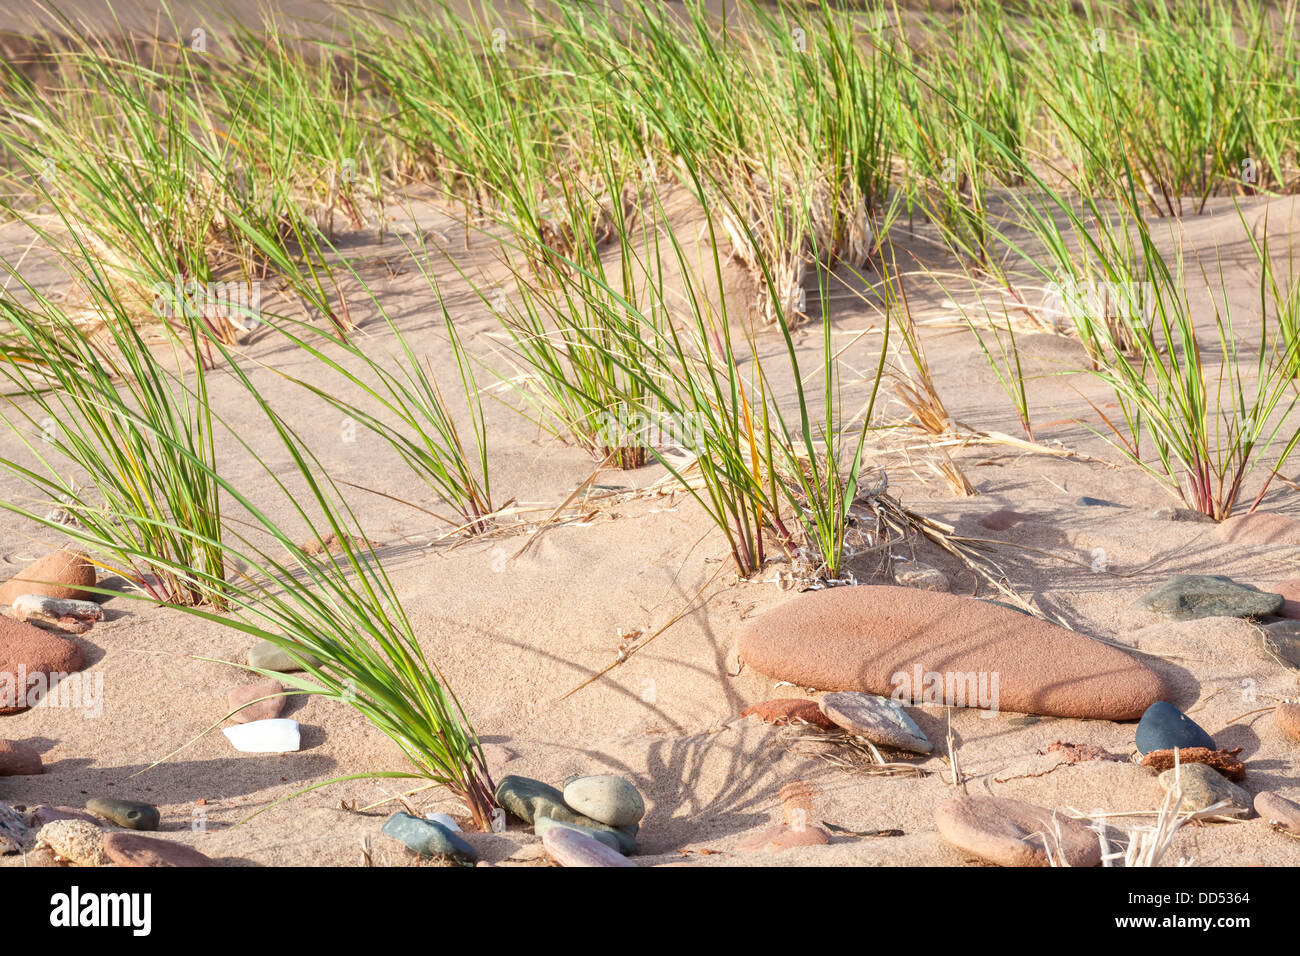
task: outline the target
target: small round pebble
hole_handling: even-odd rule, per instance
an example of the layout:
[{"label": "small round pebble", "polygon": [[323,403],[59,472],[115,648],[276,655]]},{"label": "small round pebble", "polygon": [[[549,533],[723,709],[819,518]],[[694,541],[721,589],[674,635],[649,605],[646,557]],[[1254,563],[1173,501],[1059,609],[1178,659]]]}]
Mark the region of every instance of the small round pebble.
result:
[{"label": "small round pebble", "polygon": [[639,822],[645,814],[644,800],[634,785],[620,776],[609,774],[579,777],[566,784],[563,793],[564,801],[572,809],[599,822],[615,827],[628,826]]},{"label": "small round pebble", "polygon": [[287,704],[287,698],[283,694],[286,688],[279,682],[270,678],[249,684],[241,685],[230,690],[227,696],[227,712],[234,712],[230,719],[237,723],[246,723],[267,719],[280,718]]},{"label": "small round pebble", "polygon": [[1300,805],[1272,791],[1263,791],[1256,795],[1253,805],[1260,817],[1272,824],[1278,824],[1295,833],[1300,833]]},{"label": "small round pebble", "polygon": [[44,769],[41,756],[35,749],[17,741],[0,739],[0,777],[7,776],[33,775],[42,774]]},{"label": "small round pebble", "polygon": [[548,856],[564,867],[635,867],[634,863],[615,850],[573,829],[565,827],[553,827],[546,830],[542,837],[543,845]]},{"label": "small round pebble", "polygon": [[118,825],[129,829],[149,831],[157,830],[160,824],[160,814],[157,807],[147,803],[111,798],[97,797],[87,801],[86,809],[93,813]]},{"label": "small round pebble", "polygon": [[1274,712],[1275,720],[1280,729],[1294,739],[1300,740],[1300,704],[1294,703],[1279,703],[1276,707]]}]

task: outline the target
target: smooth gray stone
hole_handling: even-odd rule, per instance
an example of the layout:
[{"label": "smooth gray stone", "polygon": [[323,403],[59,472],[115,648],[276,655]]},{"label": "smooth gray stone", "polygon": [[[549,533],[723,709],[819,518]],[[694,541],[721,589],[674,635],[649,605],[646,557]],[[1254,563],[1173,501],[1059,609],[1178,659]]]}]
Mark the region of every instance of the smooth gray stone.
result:
[{"label": "smooth gray stone", "polygon": [[120,826],[130,829],[148,831],[157,830],[160,824],[160,813],[157,807],[146,803],[113,798],[97,797],[87,801],[85,809]]},{"label": "smooth gray stone", "polygon": [[563,793],[564,802],[572,809],[604,824],[615,827],[637,824],[645,814],[645,803],[639,791],[630,781],[612,774],[577,777],[566,784]]},{"label": "smooth gray stone", "polygon": [[1139,606],[1173,620],[1180,621],[1219,616],[1245,618],[1257,618],[1275,614],[1285,603],[1283,595],[1260,591],[1238,583],[1223,575],[1179,575],[1138,599]]},{"label": "smooth gray stone", "polygon": [[[1202,810],[1222,800],[1228,800],[1229,804],[1216,812],[1220,816],[1247,818],[1252,815],[1252,798],[1245,790],[1232,782],[1208,765],[1202,763],[1182,764],[1178,769],[1180,784],[1183,796],[1183,810]],[[1169,790],[1174,786],[1175,769],[1170,769],[1160,773],[1158,779],[1164,789]]]},{"label": "smooth gray stone", "polygon": [[876,695],[850,691],[825,694],[820,701],[820,708],[827,717],[843,729],[881,745],[923,754],[932,753],[933,745],[898,702]]},{"label": "smooth gray stone", "polygon": [[[250,666],[285,673],[301,671],[306,669],[284,649],[268,641],[262,641],[249,650],[247,662]],[[302,658],[313,666],[320,667],[321,661],[304,650],[297,652]]]}]

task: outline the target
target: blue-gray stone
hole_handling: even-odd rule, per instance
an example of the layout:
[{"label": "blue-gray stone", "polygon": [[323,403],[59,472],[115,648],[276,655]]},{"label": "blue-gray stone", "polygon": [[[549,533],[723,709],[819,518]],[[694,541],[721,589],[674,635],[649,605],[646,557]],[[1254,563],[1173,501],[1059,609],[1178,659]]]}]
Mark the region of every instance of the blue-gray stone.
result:
[{"label": "blue-gray stone", "polygon": [[461,863],[472,864],[477,860],[477,853],[470,845],[458,837],[450,830],[439,823],[417,817],[405,812],[396,812],[384,823],[381,832],[405,845],[411,851],[422,857],[449,857]]},{"label": "blue-gray stone", "polygon": [[1138,600],[1139,606],[1173,620],[1179,621],[1219,616],[1245,618],[1257,618],[1274,614],[1281,609],[1285,601],[1282,595],[1262,591],[1238,583],[1223,575],[1180,575],[1149,592]]},{"label": "blue-gray stone", "polygon": [[1180,748],[1203,747],[1212,750],[1218,749],[1212,738],[1202,728],[1173,705],[1163,701],[1158,701],[1150,706],[1142,716],[1136,730],[1136,744],[1138,752],[1143,756],[1152,751]]},{"label": "blue-gray stone", "polygon": [[1126,506],[1122,504],[1108,500],[1086,496],[1082,496],[1075,501],[1075,506],[1120,508],[1125,508]]}]

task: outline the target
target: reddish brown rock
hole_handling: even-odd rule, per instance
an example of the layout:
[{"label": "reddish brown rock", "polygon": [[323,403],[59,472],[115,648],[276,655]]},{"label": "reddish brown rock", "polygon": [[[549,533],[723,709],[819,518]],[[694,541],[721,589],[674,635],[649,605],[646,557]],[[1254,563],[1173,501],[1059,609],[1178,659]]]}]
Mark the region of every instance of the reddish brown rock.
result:
[{"label": "reddish brown rock", "polygon": [[1282,594],[1285,600],[1283,607],[1277,613],[1281,616],[1294,619],[1300,619],[1300,578],[1282,582],[1269,589],[1273,592]]},{"label": "reddish brown rock", "polygon": [[1215,531],[1216,536],[1222,541],[1249,547],[1300,546],[1300,521],[1287,515],[1258,512],[1230,517],[1219,524]]},{"label": "reddish brown rock", "polygon": [[270,695],[283,694],[285,688],[281,683],[273,679],[267,679],[250,684],[241,685],[232,689],[227,696],[228,712],[244,707],[229,718],[234,722],[243,723],[280,717],[287,704],[287,697],[282,696],[276,697]]},{"label": "reddish brown rock", "polygon": [[1300,833],[1300,805],[1274,792],[1265,791],[1256,795],[1253,802],[1254,810],[1268,823],[1280,825],[1293,832]]},{"label": "reddish brown rock", "polygon": [[823,713],[816,701],[794,698],[782,698],[765,701],[751,706],[741,712],[740,717],[757,716],[762,722],[777,725],[784,725],[796,720],[802,721],[826,729],[833,729],[837,726]]},{"label": "reddish brown rock", "polygon": [[12,605],[17,598],[25,594],[30,594],[68,600],[89,600],[94,596],[83,589],[96,585],[96,570],[83,553],[61,550],[49,554],[36,561],[0,586],[0,605]]},{"label": "reddish brown rock", "polygon": [[17,713],[37,704],[49,688],[50,676],[77,672],[84,664],[84,652],[74,643],[30,625],[0,616],[0,715]]},{"label": "reddish brown rock", "polygon": [[182,844],[161,839],[120,832],[109,832],[102,836],[102,849],[106,856],[118,865],[128,867],[209,867],[214,865],[212,860],[200,852]]},{"label": "reddish brown rock", "polygon": [[0,739],[0,776],[36,775],[43,773],[43,764],[39,752],[17,741]]},{"label": "reddish brown rock", "polygon": [[1022,522],[1032,520],[1034,516],[1010,510],[997,510],[983,517],[980,521],[980,525],[986,529],[996,531],[1007,530]]},{"label": "reddish brown rock", "polygon": [[1117,720],[1138,719],[1151,704],[1169,695],[1163,678],[1128,654],[1047,622],[986,602],[959,596],[888,586],[855,586],[807,592],[745,623],[737,646],[744,661],[762,673],[801,686],[832,690],[855,690],[906,701],[978,706],[992,699],[998,710],[1054,716]]},{"label": "reddish brown rock", "polygon": [[1300,740],[1300,703],[1279,703],[1274,711],[1276,723],[1283,731],[1294,739]]},{"label": "reddish brown rock", "polygon": [[815,826],[773,826],[752,832],[740,840],[735,849],[740,852],[766,851],[774,852],[793,847],[829,844],[829,838],[825,831]]},{"label": "reddish brown rock", "polygon": [[[1245,779],[1246,773],[1245,766],[1236,756],[1243,748],[1236,748],[1232,750],[1213,750],[1202,747],[1188,747],[1176,749],[1178,764],[1203,763],[1213,768],[1230,780],[1239,782]],[[1141,761],[1141,765],[1161,772],[1175,768],[1175,749],[1149,751]]]},{"label": "reddish brown rock", "polygon": [[943,802],[936,814],[936,825],[942,838],[957,848],[999,865],[1022,867],[1051,865],[1053,861],[1079,867],[1098,866],[1102,860],[1098,835],[1081,822],[1040,807],[1005,798],[961,796]]},{"label": "reddish brown rock", "polygon": [[99,826],[103,821],[84,811],[69,807],[61,806],[38,805],[27,812],[28,825],[34,830],[38,830],[46,824],[59,820],[81,820]]}]

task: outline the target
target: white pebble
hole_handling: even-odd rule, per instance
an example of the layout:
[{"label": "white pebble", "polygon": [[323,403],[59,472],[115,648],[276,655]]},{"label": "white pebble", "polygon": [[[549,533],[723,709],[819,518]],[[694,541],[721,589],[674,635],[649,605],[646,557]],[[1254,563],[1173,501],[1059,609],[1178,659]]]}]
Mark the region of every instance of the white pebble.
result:
[{"label": "white pebble", "polygon": [[223,728],[223,732],[234,747],[241,752],[254,753],[280,753],[298,751],[300,747],[300,730],[298,722],[292,719],[272,718]]}]

